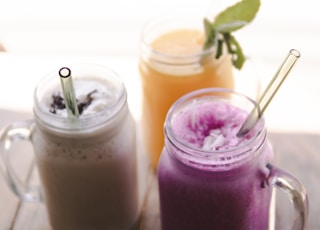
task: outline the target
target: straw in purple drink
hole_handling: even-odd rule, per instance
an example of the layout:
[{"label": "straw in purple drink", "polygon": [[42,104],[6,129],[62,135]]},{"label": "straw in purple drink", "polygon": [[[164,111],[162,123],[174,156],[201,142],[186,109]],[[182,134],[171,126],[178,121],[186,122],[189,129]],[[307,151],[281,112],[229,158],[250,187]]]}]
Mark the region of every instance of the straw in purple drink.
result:
[{"label": "straw in purple drink", "polygon": [[300,56],[300,52],[294,49],[291,49],[287,57],[284,61],[267,87],[257,102],[256,106],[252,110],[243,124],[237,134],[238,137],[242,136],[248,133],[252,129],[262,116],[267,107],[285,79]]}]

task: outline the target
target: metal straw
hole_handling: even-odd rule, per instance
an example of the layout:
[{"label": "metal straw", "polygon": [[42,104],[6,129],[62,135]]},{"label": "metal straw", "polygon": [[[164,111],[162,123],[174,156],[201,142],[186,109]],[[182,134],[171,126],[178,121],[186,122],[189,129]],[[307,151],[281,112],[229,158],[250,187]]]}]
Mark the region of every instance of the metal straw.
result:
[{"label": "metal straw", "polygon": [[250,113],[240,129],[237,134],[238,137],[247,134],[255,125],[261,117],[267,107],[277,91],[289,73],[296,62],[296,61],[300,56],[300,52],[294,49],[291,49],[287,57],[280,67],[271,81],[257,102],[256,106],[252,109],[251,113]]},{"label": "metal straw", "polygon": [[79,112],[76,100],[75,92],[71,75],[71,71],[70,69],[66,67],[62,67],[59,71],[60,79],[64,97],[65,104],[68,116],[68,117],[75,118],[79,117]]}]

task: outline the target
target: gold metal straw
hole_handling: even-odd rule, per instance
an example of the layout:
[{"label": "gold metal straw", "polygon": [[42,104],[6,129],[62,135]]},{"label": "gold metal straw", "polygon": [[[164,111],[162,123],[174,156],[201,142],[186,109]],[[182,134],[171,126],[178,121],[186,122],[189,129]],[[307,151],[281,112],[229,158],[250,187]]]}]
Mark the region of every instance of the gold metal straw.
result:
[{"label": "gold metal straw", "polygon": [[71,75],[71,71],[70,69],[66,67],[62,67],[59,71],[59,74],[62,88],[64,97],[65,104],[68,116],[68,117],[75,118],[79,117],[79,112],[76,100],[75,92]]},{"label": "gold metal straw", "polygon": [[287,57],[280,67],[271,81],[257,102],[256,106],[252,109],[251,113],[250,113],[240,129],[237,134],[238,137],[247,134],[255,125],[261,117],[267,107],[277,91],[289,73],[296,62],[296,61],[300,56],[300,52],[294,49],[291,49]]}]

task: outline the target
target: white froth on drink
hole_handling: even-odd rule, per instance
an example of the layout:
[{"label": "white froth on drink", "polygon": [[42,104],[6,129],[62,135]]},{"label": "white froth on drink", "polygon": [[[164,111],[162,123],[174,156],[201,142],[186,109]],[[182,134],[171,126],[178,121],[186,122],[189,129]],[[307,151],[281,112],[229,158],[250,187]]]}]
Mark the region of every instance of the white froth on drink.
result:
[{"label": "white froth on drink", "polygon": [[[77,103],[80,103],[86,101],[89,94],[92,99],[88,105],[84,107],[82,112],[80,116],[92,115],[104,110],[116,101],[117,96],[118,98],[116,86],[112,84],[106,84],[98,80],[88,79],[83,79],[79,80],[75,79],[74,84],[75,92]],[[67,111],[64,107],[64,109],[56,109],[55,114],[63,117],[67,117]],[[53,90],[53,94],[57,95],[63,95],[61,87],[60,87]],[[45,103],[50,107],[52,103],[51,97],[49,103]]]},{"label": "white froth on drink", "polygon": [[235,127],[233,123],[232,125],[226,125],[222,127],[215,129],[210,130],[209,135],[206,136],[203,141],[202,149],[208,151],[212,151],[227,150],[238,146],[242,144],[243,143],[248,141],[247,137],[242,137],[238,138],[236,134],[240,127],[239,125],[236,126]]},{"label": "white froth on drink", "polygon": [[203,150],[211,152],[214,151],[222,151],[235,148],[249,141],[254,133],[253,131],[250,134],[243,137],[238,137],[237,133],[248,114],[247,112],[237,107],[231,106],[224,102],[210,102],[193,100],[190,104],[190,107],[185,108],[184,112],[177,115],[174,121],[174,133],[190,145]]},{"label": "white froth on drink", "polygon": [[101,83],[85,80],[78,81],[80,80],[74,82],[76,90],[76,95],[77,99],[81,101],[85,100],[85,99],[89,93],[93,92],[91,95],[93,99],[90,105],[85,109],[84,110],[82,114],[87,115],[94,114],[103,110],[113,103],[114,103],[116,95],[115,94],[115,89],[114,89],[110,86],[102,85]]},{"label": "white froth on drink", "polygon": [[242,122],[245,116],[246,116],[245,113],[239,112],[238,114],[234,114],[230,115],[226,116],[221,116],[219,117],[223,119],[221,120],[225,120],[225,124],[219,128],[215,128],[210,130],[209,135],[205,136],[203,140],[202,149],[208,151],[212,151],[227,150],[238,146],[250,140],[251,134],[246,137],[239,137],[236,135],[238,130],[240,129]]},{"label": "white froth on drink", "polygon": [[219,129],[212,129],[209,135],[204,138],[203,143],[202,149],[207,151],[226,150],[239,145],[241,142],[245,141],[245,138],[239,138],[235,135],[234,134],[234,130],[229,130],[229,132],[225,133],[226,130],[223,131]]},{"label": "white froth on drink", "polygon": [[203,142],[203,147],[201,147],[205,150],[215,150],[220,147],[225,145],[225,139],[223,135],[219,129],[214,129],[212,130],[211,130],[209,135],[206,137],[205,138]]}]

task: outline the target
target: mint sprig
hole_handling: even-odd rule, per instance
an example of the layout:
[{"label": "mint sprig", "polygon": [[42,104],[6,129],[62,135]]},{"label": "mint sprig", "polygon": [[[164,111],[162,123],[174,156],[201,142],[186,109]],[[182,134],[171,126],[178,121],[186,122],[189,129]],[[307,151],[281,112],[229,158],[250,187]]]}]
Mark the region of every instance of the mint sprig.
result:
[{"label": "mint sprig", "polygon": [[231,35],[231,33],[242,28],[251,22],[255,17],[260,7],[260,0],[243,0],[227,8],[216,16],[212,22],[205,18],[204,21],[204,28],[206,36],[206,40],[203,49],[208,49],[213,46],[216,46],[216,59],[220,58],[223,53],[223,44],[225,44],[229,53],[232,57],[232,63],[237,69],[241,69],[245,61],[245,57],[241,48],[235,37]]}]

